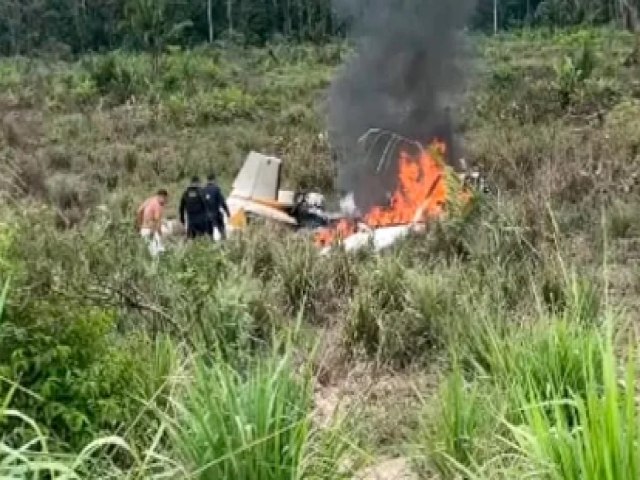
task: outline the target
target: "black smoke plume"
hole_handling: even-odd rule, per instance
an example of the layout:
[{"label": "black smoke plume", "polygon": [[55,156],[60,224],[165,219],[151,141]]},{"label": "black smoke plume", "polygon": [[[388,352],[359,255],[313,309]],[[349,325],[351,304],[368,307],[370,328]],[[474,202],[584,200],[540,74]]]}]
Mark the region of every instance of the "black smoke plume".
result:
[{"label": "black smoke plume", "polygon": [[[388,130],[427,145],[435,136],[447,143],[449,150],[448,162],[453,164],[460,150],[454,132],[453,107],[468,75],[469,64],[462,39],[465,26],[473,12],[474,0],[333,0],[335,11],[340,18],[349,24],[349,33],[355,41],[356,51],[335,79],[329,91],[328,117],[330,139],[337,156],[338,166],[338,189],[343,193],[352,192],[357,207],[361,210],[385,203],[388,194],[395,186],[397,175],[396,154],[382,174],[375,173],[379,158],[374,151],[366,155],[358,139],[372,127]],[[384,147],[379,141],[378,149]]]}]

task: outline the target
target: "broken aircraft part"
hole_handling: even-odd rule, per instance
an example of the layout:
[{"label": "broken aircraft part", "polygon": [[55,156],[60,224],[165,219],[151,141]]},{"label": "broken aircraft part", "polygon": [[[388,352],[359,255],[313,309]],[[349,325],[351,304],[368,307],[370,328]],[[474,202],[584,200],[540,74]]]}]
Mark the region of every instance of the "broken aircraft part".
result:
[{"label": "broken aircraft part", "polygon": [[245,161],[233,184],[233,187],[228,199],[228,203],[232,220],[231,224],[233,229],[244,228],[251,216],[270,220],[289,225],[296,228],[312,228],[324,226],[329,222],[324,213],[325,200],[324,195],[314,192],[298,192],[286,190],[280,190],[282,170],[282,160],[278,158],[251,151]]}]

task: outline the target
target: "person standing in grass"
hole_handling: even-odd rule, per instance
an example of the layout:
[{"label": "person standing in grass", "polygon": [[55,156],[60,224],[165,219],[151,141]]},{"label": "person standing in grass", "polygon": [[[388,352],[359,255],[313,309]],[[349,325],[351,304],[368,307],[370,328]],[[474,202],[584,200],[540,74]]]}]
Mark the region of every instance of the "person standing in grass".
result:
[{"label": "person standing in grass", "polygon": [[162,251],[163,249],[161,242],[162,224],[165,208],[168,198],[168,192],[164,189],[159,189],[156,194],[148,198],[139,206],[136,216],[136,227],[149,246],[150,252],[154,255]]},{"label": "person standing in grass", "polygon": [[198,175],[191,178],[191,183],[186,189],[181,197],[179,209],[180,220],[183,225],[186,225],[188,238],[192,239],[196,237],[208,234],[209,230],[209,222],[207,206],[203,194]]},{"label": "person standing in grass", "polygon": [[217,229],[222,240],[226,239],[225,225],[223,215],[223,211],[227,217],[230,217],[229,209],[220,188],[216,182],[216,177],[214,173],[211,173],[207,178],[207,184],[203,190],[204,197],[206,202],[209,215],[209,233],[212,237],[214,233],[214,229]]}]

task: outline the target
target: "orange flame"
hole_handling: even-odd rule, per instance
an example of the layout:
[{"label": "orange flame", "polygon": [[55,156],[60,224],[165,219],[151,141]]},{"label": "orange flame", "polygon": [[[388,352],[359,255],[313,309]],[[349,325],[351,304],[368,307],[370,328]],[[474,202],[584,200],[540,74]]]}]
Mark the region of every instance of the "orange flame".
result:
[{"label": "orange flame", "polygon": [[[441,215],[447,196],[447,190],[444,175],[445,171],[442,163],[429,150],[425,150],[417,160],[412,158],[405,152],[401,152],[399,166],[399,184],[391,199],[390,206],[386,208],[374,207],[365,217],[365,223],[372,227],[376,227],[425,221],[429,217]],[[431,149],[439,155],[444,155],[446,151],[446,145],[440,142],[434,142]]]},{"label": "orange flame", "polygon": [[342,219],[337,223],[335,227],[322,229],[317,232],[315,236],[315,244],[319,247],[325,247],[330,245],[336,241],[342,240],[347,237],[357,232],[356,223],[347,219]]},{"label": "orange flame", "polygon": [[[440,159],[446,152],[446,145],[439,141],[434,141],[429,149],[424,150],[418,158],[412,157],[407,152],[401,152],[399,161],[398,185],[392,196],[389,207],[373,207],[364,217],[364,223],[373,228],[400,224],[423,223],[432,218],[438,217],[443,214],[448,192],[445,176],[445,168],[443,163]],[[327,246],[357,232],[355,223],[347,220],[341,220],[335,227],[323,229],[317,232],[315,239],[316,245],[320,247]]]}]

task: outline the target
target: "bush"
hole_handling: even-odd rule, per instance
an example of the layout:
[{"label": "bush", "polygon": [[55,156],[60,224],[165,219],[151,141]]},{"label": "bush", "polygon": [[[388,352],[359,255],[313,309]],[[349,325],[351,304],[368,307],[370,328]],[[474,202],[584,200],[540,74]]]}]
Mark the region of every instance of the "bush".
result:
[{"label": "bush", "polygon": [[[437,408],[425,410],[417,439],[421,452],[417,462],[421,470],[427,469],[426,459],[446,478],[506,478],[532,471],[541,472],[545,478],[605,478],[618,479],[635,478],[638,456],[636,447],[638,426],[634,371],[632,367],[635,357],[631,355],[625,382],[618,382],[611,334],[560,320],[553,320],[549,323],[542,322],[531,331],[510,331],[498,334],[498,329],[486,325],[484,338],[475,330],[473,335],[478,343],[476,350],[484,353],[486,366],[468,382],[454,357],[454,368],[443,387]],[[608,471],[606,465],[617,465]]]},{"label": "bush", "polygon": [[254,119],[257,117],[256,100],[251,94],[237,87],[224,87],[213,91],[201,92],[195,97],[193,102],[194,116],[198,122],[204,124],[212,122],[228,122],[239,118]]},{"label": "bush", "polygon": [[3,272],[8,272],[10,273],[14,266],[13,261],[14,259],[10,258],[11,251],[12,251],[16,234],[15,228],[7,223],[1,222],[0,225],[0,267]]},{"label": "bush", "polygon": [[[440,274],[426,275],[406,268],[395,259],[381,258],[373,265],[362,267],[343,331],[343,343],[348,352],[376,358],[381,363],[390,363],[400,366],[426,359],[435,349],[445,346],[450,333],[449,320],[455,317],[457,308],[454,304],[453,296],[456,289],[455,276],[452,281]],[[454,270],[449,271],[455,275]]]},{"label": "bush", "polygon": [[113,53],[103,57],[99,57],[85,63],[86,68],[88,68],[92,80],[100,94],[104,96],[110,96],[117,105],[123,103],[128,99],[142,90],[138,80],[135,75],[123,61],[119,55]]},{"label": "bush", "polygon": [[92,187],[86,179],[78,175],[62,173],[56,173],[48,178],[46,182],[49,200],[57,212],[59,221],[64,226],[69,227],[78,223],[82,220],[89,209],[96,204],[99,197],[98,189],[94,186]]},{"label": "bush", "polygon": [[405,288],[405,271],[401,265],[392,259],[379,259],[368,274],[361,272],[363,277],[351,303],[350,309],[343,334],[343,342],[348,351],[355,352],[360,351],[370,357],[375,357],[381,360],[389,359],[402,352],[394,349],[389,350],[389,336],[405,332],[397,326],[403,312]]},{"label": "bush", "polygon": [[[0,376],[5,379],[0,385],[0,397],[5,397],[14,383],[20,386],[13,394],[10,405],[42,423],[44,432],[59,442],[72,448],[80,448],[102,431],[114,431],[126,424],[135,408],[135,402],[128,394],[136,376],[144,367],[127,345],[114,342],[111,337],[115,323],[114,312],[79,307],[75,308],[68,304],[56,305],[50,301],[31,306],[26,310],[8,308],[0,333]],[[17,427],[12,434],[19,441],[23,433]]]},{"label": "bush", "polygon": [[283,240],[283,244],[275,247],[275,277],[270,280],[277,281],[282,291],[286,311],[291,314],[301,310],[312,315],[321,307],[322,300],[320,296],[322,289],[326,287],[326,280],[322,274],[324,270],[315,247],[308,242],[301,242],[288,238]]}]

